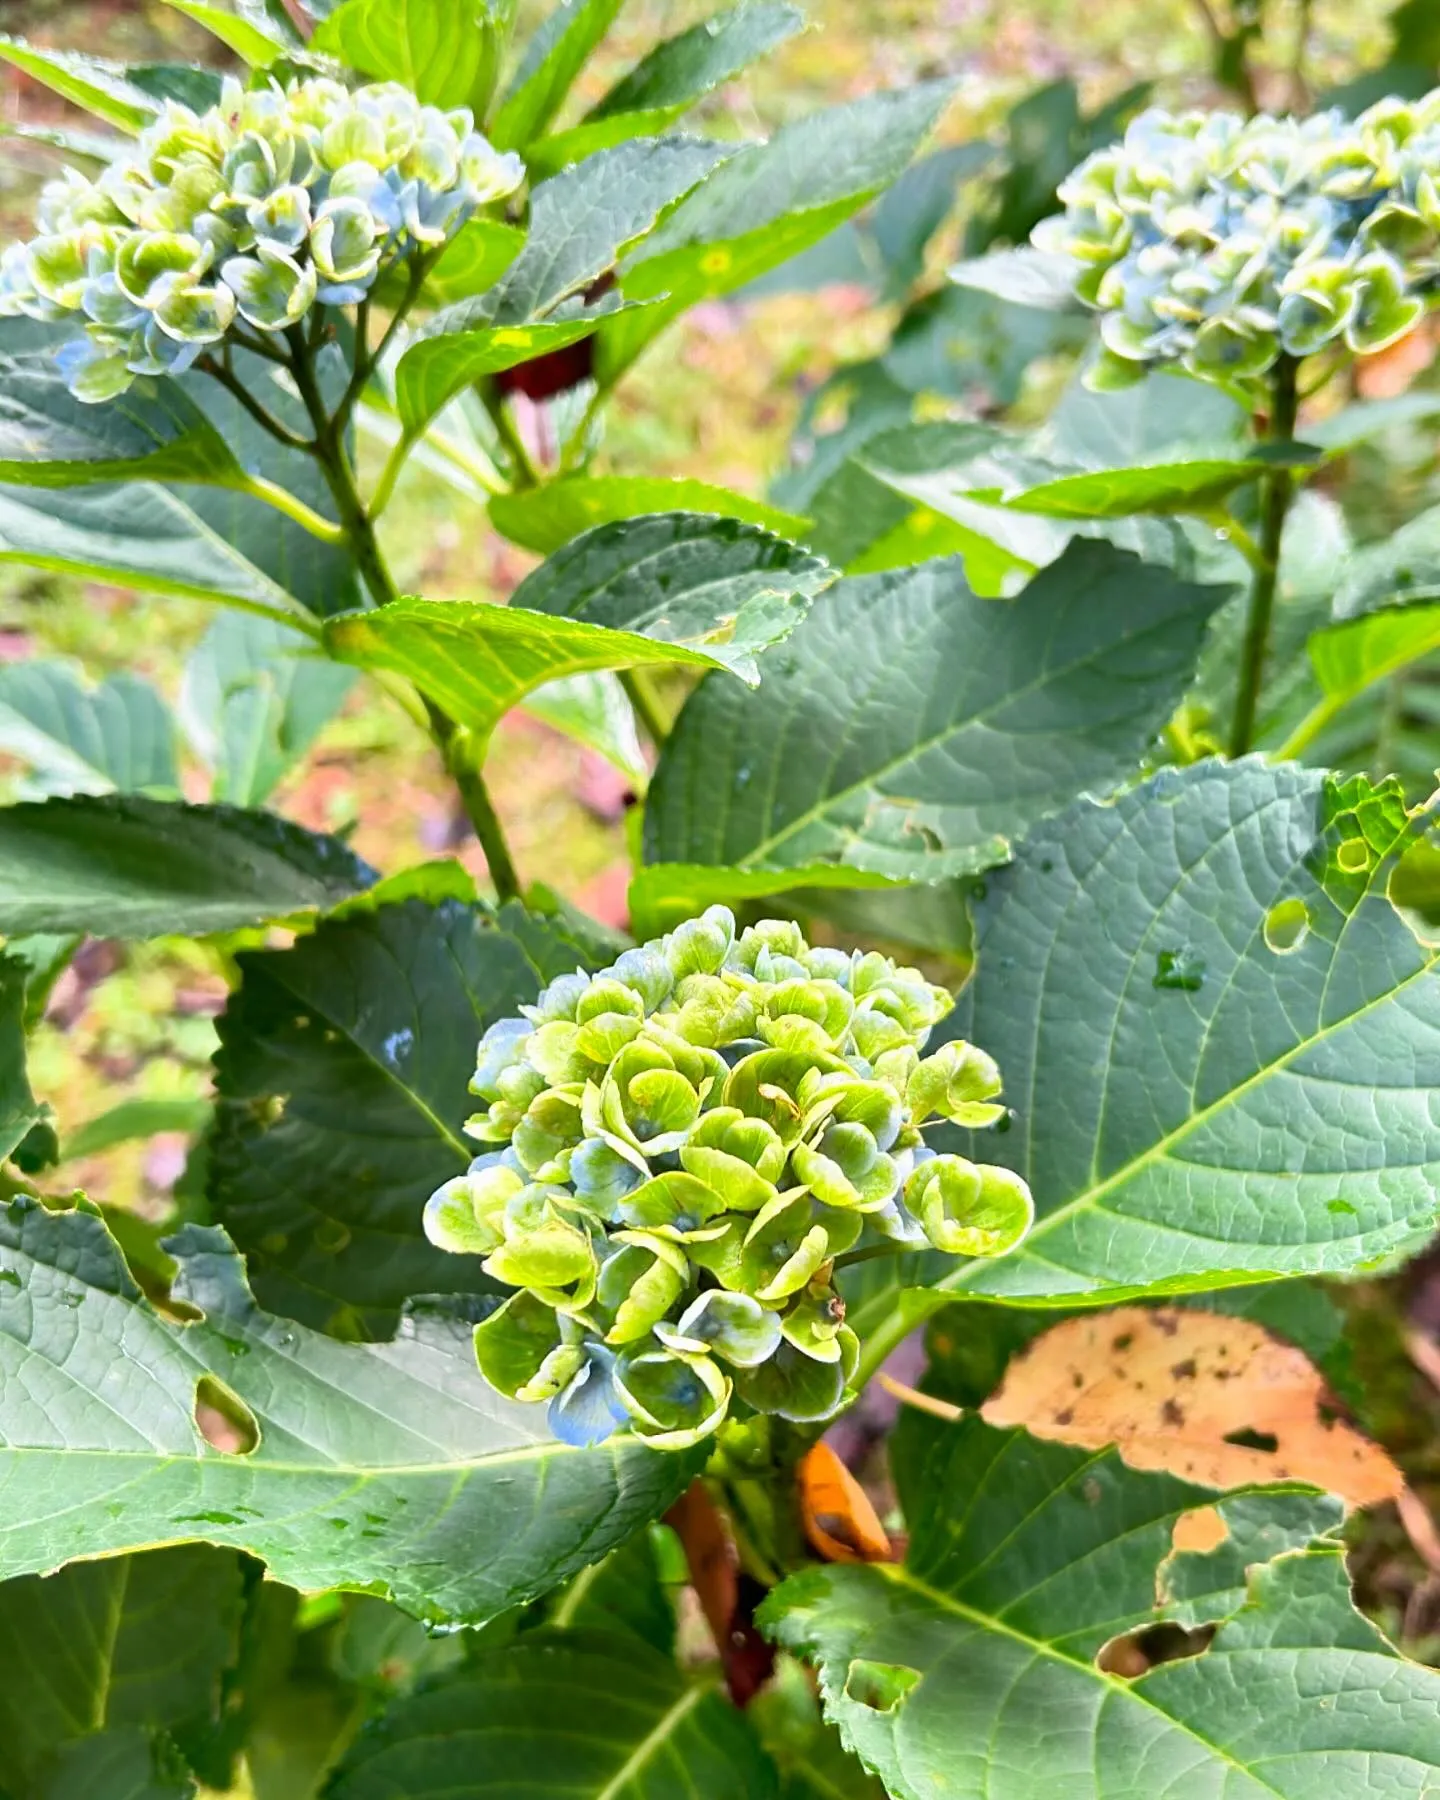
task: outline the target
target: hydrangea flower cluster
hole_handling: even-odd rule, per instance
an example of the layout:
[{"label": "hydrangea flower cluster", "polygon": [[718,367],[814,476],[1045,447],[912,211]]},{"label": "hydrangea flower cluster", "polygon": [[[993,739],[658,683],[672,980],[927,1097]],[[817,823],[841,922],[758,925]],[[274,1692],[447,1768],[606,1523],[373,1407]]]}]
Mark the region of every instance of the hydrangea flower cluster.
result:
[{"label": "hydrangea flower cluster", "polygon": [[365,298],[385,265],[407,249],[442,245],[476,208],[515,191],[525,173],[517,155],[500,155],[476,129],[469,109],[441,112],[392,82],[349,90],[334,80],[317,78],[247,90],[227,79],[219,105],[200,115],[173,100],[139,138],[133,156],[111,163],[93,180],[71,170],[42,190],[34,239],[10,245],[0,258],[0,313],[75,323],[80,333],[61,347],[57,359],[76,398],[99,403],[125,392],[137,376],[181,372],[239,320],[260,332],[277,333],[299,322],[316,302],[345,305]]},{"label": "hydrangea flower cluster", "polygon": [[940,1119],[979,1129],[1002,1118],[1000,1075],[991,1057],[958,1040],[922,1057],[928,1032],[953,1006],[950,994],[882,955],[810,947],[792,922],[766,921],[737,933],[732,913],[715,906],[665,937],[624,953],[610,968],[555,980],[521,1016],[492,1025],[480,1045],[473,1089],[488,1105],[466,1128],[493,1149],[436,1192],[425,1209],[426,1233],[443,1250],[483,1255],[486,1272],[517,1290],[475,1328],[478,1363],[493,1387],[523,1401],[548,1401],[553,1430],[568,1443],[595,1443],[623,1424],[658,1448],[683,1448],[717,1431],[733,1401],[794,1421],[822,1421],[839,1409],[859,1351],[832,1280],[837,1258],[858,1248],[935,1248],[962,1256],[999,1256],[1020,1241],[1034,1216],[1028,1187],[1013,1172],[930,1150],[921,1128]]},{"label": "hydrangea flower cluster", "polygon": [[1082,265],[1075,292],[1100,313],[1104,354],[1092,385],[1127,386],[1156,365],[1178,363],[1199,378],[1249,387],[1284,354],[1298,359],[1333,346],[1366,355],[1393,343],[1417,323],[1440,284],[1440,89],[1418,101],[1382,100],[1352,121],[1333,110],[1307,118],[1148,110],[1133,120],[1120,143],[1090,155],[1059,188],[1065,210],[1035,228],[1034,243]]}]

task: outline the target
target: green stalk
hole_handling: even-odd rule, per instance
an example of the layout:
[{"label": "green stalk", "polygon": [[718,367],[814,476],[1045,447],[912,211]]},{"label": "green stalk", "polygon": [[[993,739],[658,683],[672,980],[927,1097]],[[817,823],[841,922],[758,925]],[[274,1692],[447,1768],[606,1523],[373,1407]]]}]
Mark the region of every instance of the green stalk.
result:
[{"label": "green stalk", "polygon": [[[401,597],[383,556],[371,519],[362,501],[345,446],[343,421],[327,414],[304,335],[295,327],[288,335],[292,351],[292,374],[315,431],[313,451],[336,505],[344,535],[368,591],[377,606],[391,605]],[[424,703],[429,727],[483,849],[497,895],[502,903],[520,896],[520,883],[504,832],[486,785],[471,734],[426,697]]]},{"label": "green stalk", "polygon": [[[1294,470],[1279,465],[1265,479],[1259,562],[1252,585],[1238,690],[1230,740],[1230,755],[1238,758],[1251,748],[1270,640],[1284,526],[1295,492]],[[1275,445],[1293,440],[1298,409],[1297,360],[1283,355],[1274,370],[1271,415],[1264,441]]]}]

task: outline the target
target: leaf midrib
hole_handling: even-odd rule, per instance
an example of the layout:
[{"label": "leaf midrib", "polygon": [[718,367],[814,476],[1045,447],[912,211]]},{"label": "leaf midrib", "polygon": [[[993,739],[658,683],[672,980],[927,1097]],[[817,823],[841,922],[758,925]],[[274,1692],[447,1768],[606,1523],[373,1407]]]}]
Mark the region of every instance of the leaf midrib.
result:
[{"label": "leaf midrib", "polygon": [[594,1796],[592,1800],[617,1800],[630,1780],[640,1772],[685,1719],[711,1692],[713,1683],[699,1682],[682,1693],[611,1778]]},{"label": "leaf midrib", "polygon": [[[1440,956],[1433,956],[1385,992],[1306,1037],[1200,1110],[1189,1113],[1183,1122],[1111,1174],[1038,1222],[1018,1249],[1022,1258],[1029,1247],[1079,1212],[1093,1209],[1105,1195],[1129,1182],[1135,1174],[1159,1160],[1201,1126],[1284,1069],[1294,1059],[1375,1011],[1387,1006],[1419,980],[1434,973]],[[968,1276],[987,1265],[971,1262],[937,1285],[955,1291],[966,1287]],[[1086,1272],[1069,1269],[1070,1274]]]},{"label": "leaf midrib", "polygon": [[1289,1800],[1284,1793],[1211,1740],[1152,1701],[1135,1682],[1114,1677],[1090,1664],[1063,1654],[1045,1640],[1034,1638],[920,1581],[903,1565],[873,1564],[875,1571],[898,1586],[907,1588],[941,1610],[954,1613],[982,1631],[993,1632],[1023,1646],[1035,1657],[1054,1662],[1069,1671],[1087,1677],[1116,1699],[1131,1701],[1149,1710],[1171,1730],[1189,1738],[1218,1761],[1281,1800]]}]

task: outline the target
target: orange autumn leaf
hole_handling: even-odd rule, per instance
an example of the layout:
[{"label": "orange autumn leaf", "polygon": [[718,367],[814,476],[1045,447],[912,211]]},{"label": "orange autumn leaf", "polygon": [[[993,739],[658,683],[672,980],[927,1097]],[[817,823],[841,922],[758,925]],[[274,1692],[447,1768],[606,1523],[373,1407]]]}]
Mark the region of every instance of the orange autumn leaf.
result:
[{"label": "orange autumn leaf", "polygon": [[830,1562],[891,1561],[891,1543],[866,1493],[833,1450],[822,1442],[813,1446],[799,1463],[797,1472],[802,1519],[808,1541],[819,1556]]},{"label": "orange autumn leaf", "polygon": [[1001,1386],[981,1410],[994,1427],[1022,1425],[1038,1436],[1096,1450],[1112,1442],[1132,1468],[1168,1472],[1220,1490],[1257,1482],[1299,1480],[1324,1489],[1359,1507],[1397,1498],[1405,1486],[1400,1471],[1383,1450],[1334,1414],[1322,1375],[1302,1352],[1251,1321],[1194,1310],[1128,1308],[1067,1320],[1048,1331],[1012,1362]]}]

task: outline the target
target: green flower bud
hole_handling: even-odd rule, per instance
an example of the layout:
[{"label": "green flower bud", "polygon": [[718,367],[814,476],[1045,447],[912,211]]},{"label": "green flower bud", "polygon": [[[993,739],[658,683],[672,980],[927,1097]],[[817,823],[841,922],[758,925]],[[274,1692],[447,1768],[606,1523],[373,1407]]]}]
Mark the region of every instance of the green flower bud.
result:
[{"label": "green flower bud", "polygon": [[594,1297],[599,1265],[589,1234],[561,1217],[548,1190],[528,1190],[516,1199],[523,1202],[528,1194],[538,1196],[522,1207],[512,1200],[505,1216],[505,1239],[482,1264],[487,1274],[512,1286],[530,1288],[541,1300],[561,1311],[583,1310]]},{"label": "green flower bud", "polygon": [[859,1344],[852,1330],[842,1325],[835,1338],[841,1354],[835,1362],[817,1361],[786,1339],[770,1359],[756,1368],[737,1370],[734,1387],[740,1398],[757,1411],[774,1415],[799,1423],[815,1423],[830,1418],[839,1409],[858,1362]]},{"label": "green flower bud", "polygon": [[912,1119],[918,1125],[937,1115],[968,1129],[982,1129],[996,1123],[1007,1110],[994,1102],[1002,1087],[1000,1071],[992,1058],[964,1041],[952,1040],[931,1056],[918,1062],[906,1085],[906,1099]]},{"label": "green flower bud", "polygon": [[515,1293],[473,1329],[478,1368],[493,1388],[513,1400],[536,1379],[547,1360],[562,1342],[562,1323],[553,1309],[525,1291]]},{"label": "green flower bud", "polygon": [[619,1247],[607,1257],[601,1270],[596,1293],[596,1307],[611,1321],[604,1340],[614,1346],[627,1345],[648,1336],[654,1326],[664,1319],[689,1284],[689,1266],[683,1251],[662,1237],[641,1231],[618,1232],[612,1241]]},{"label": "green flower bud", "polygon": [[1006,1254],[1023,1238],[1033,1221],[1033,1202],[1027,1183],[1014,1172],[1000,1167],[975,1164],[960,1156],[939,1155],[919,1165],[906,1183],[905,1201],[933,1244],[945,1253],[975,1257],[992,1257]]},{"label": "green flower bud", "polygon": [[663,952],[676,981],[690,974],[716,974],[722,966],[733,942],[734,918],[725,907],[714,906],[708,909],[700,918],[688,921],[663,940]]},{"label": "green flower bud", "polygon": [[546,1089],[532,1101],[515,1127],[511,1141],[515,1155],[531,1179],[538,1182],[556,1182],[568,1179],[569,1152],[581,1142],[583,1135],[579,1090]]},{"label": "green flower bud", "polygon": [[658,1154],[679,1148],[700,1113],[702,1096],[688,1078],[676,1068],[671,1055],[658,1045],[643,1039],[624,1046],[613,1061],[598,1092],[599,1115],[610,1134],[645,1154]]},{"label": "green flower bud", "polygon": [[736,1107],[718,1106],[700,1117],[679,1153],[682,1166],[708,1186],[719,1198],[725,1210],[746,1213],[755,1212],[774,1198],[786,1161],[786,1145],[777,1132],[763,1119],[748,1117]]},{"label": "green flower bud", "polygon": [[616,1366],[615,1379],[620,1399],[633,1420],[636,1433],[658,1449],[685,1449],[713,1434],[724,1420],[733,1388],[731,1382],[708,1355],[679,1355],[663,1349],[622,1355]]},{"label": "green flower bud", "polygon": [[423,1219],[426,1236],[439,1248],[459,1254],[488,1254],[502,1243],[505,1235],[503,1221],[507,1204],[522,1192],[526,1184],[523,1175],[497,1158],[479,1158],[468,1173],[445,1183],[427,1202]]},{"label": "green flower bud", "polygon": [[115,277],[120,290],[137,305],[150,308],[166,293],[177,278],[184,284],[192,283],[205,269],[208,260],[204,246],[194,236],[178,233],[135,233],[118,246],[115,262]]},{"label": "green flower bud", "polygon": [[655,1335],[665,1346],[678,1354],[696,1355],[709,1353],[738,1368],[753,1368],[768,1359],[778,1347],[781,1336],[780,1316],[746,1294],[711,1288],[698,1296],[673,1324],[656,1323]]},{"label": "green flower bud", "polygon": [[302,318],[314,302],[318,278],[313,265],[300,266],[291,257],[260,240],[254,257],[232,257],[224,262],[221,273],[224,284],[233,293],[240,315],[249,323],[265,331],[280,331]]}]

